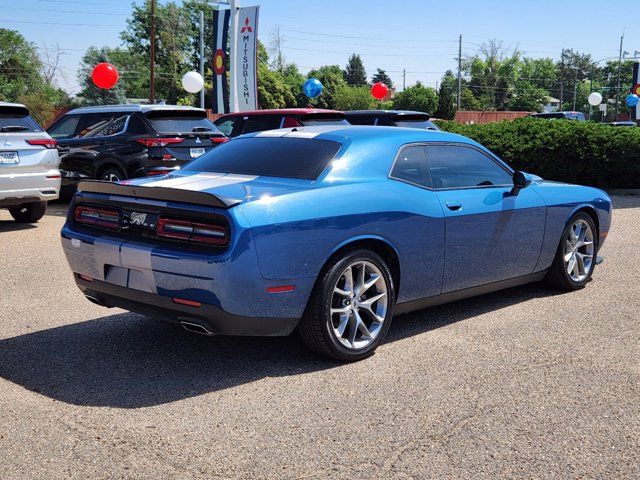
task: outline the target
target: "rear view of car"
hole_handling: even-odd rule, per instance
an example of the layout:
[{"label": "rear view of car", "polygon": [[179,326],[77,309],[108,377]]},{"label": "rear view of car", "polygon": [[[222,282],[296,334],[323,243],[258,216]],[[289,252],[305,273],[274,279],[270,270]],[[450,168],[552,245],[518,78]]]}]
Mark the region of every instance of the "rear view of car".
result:
[{"label": "rear view of car", "polygon": [[58,198],[60,189],[60,173],[58,169],[59,160],[55,142],[31,117],[25,105],[0,103],[0,208],[8,208],[15,221],[27,223],[37,222],[46,212],[47,202]]},{"label": "rear view of car", "polygon": [[286,109],[260,110],[227,114],[220,117],[214,122],[221,132],[230,137],[234,137],[245,134],[282,128],[292,128],[304,126],[348,125],[344,112],[324,109],[300,108]]},{"label": "rear view of car", "polygon": [[75,187],[78,181],[85,179],[116,181],[132,178],[166,174],[177,169],[182,165],[206,153],[228,139],[208,119],[205,110],[195,108],[164,105],[115,105],[109,106],[79,108],[69,112],[54,123],[48,130],[52,137],[58,142],[64,186]]}]

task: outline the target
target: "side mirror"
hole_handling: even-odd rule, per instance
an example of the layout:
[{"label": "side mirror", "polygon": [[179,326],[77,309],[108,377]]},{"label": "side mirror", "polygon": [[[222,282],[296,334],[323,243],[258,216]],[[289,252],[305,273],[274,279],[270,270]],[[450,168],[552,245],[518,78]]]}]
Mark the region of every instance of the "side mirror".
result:
[{"label": "side mirror", "polygon": [[516,171],[513,175],[513,187],[511,191],[511,195],[517,195],[520,190],[525,188],[531,183],[531,179],[521,171]]}]

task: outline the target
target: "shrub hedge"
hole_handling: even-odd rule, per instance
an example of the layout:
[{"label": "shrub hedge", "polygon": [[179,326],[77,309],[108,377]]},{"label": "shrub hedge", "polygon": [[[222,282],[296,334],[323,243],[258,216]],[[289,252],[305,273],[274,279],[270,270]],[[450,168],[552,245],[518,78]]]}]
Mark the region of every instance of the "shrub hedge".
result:
[{"label": "shrub hedge", "polygon": [[483,124],[462,125],[452,121],[438,121],[441,130],[462,134],[484,145],[516,169],[538,175],[546,179],[607,188],[640,188],[640,128],[630,128],[616,127],[590,122],[564,121],[523,118],[518,120]]}]

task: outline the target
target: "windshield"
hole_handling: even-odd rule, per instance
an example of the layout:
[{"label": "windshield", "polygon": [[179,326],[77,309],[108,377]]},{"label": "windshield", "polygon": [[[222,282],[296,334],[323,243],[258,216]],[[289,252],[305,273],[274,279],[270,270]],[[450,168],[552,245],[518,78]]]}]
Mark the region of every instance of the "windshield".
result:
[{"label": "windshield", "polygon": [[42,131],[38,124],[30,117],[22,115],[0,114],[0,132],[15,132],[26,131],[37,132]]},{"label": "windshield", "polygon": [[280,137],[272,138],[251,137],[247,138],[239,137],[220,146],[183,167],[183,171],[215,172],[313,180],[317,178],[333,158],[340,148],[340,144],[335,142],[322,140]]}]

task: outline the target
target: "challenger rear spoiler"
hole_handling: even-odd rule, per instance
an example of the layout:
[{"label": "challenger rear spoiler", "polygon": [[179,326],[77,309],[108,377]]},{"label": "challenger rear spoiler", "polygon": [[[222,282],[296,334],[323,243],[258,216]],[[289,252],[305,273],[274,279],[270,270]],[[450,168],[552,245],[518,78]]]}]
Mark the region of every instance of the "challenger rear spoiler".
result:
[{"label": "challenger rear spoiler", "polygon": [[110,195],[148,199],[169,202],[176,202],[187,203],[211,207],[223,208],[227,209],[242,202],[241,200],[221,197],[205,192],[163,187],[148,187],[136,185],[126,185],[102,181],[81,181],[78,186],[78,192],[97,193]]}]

